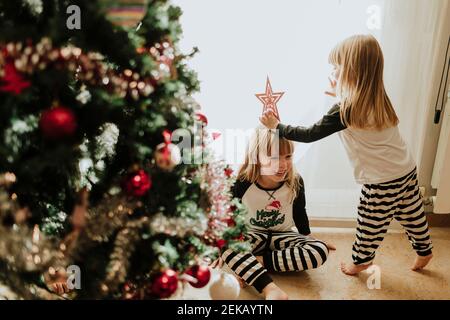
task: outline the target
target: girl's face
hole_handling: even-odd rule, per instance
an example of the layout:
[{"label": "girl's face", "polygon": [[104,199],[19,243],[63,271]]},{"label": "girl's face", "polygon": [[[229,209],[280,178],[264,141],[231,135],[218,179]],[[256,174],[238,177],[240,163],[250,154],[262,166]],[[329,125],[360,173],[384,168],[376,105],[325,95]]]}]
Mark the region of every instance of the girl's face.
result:
[{"label": "girl's face", "polygon": [[287,175],[292,169],[292,153],[285,153],[287,154],[282,154],[274,156],[268,158],[267,165],[262,167],[261,174],[265,176],[267,180],[268,179],[273,182],[281,182],[285,181]]},{"label": "girl's face", "polygon": [[339,80],[340,72],[341,68],[339,66],[335,65],[333,65],[333,71],[332,69],[331,76],[335,79],[333,80],[337,81]]}]

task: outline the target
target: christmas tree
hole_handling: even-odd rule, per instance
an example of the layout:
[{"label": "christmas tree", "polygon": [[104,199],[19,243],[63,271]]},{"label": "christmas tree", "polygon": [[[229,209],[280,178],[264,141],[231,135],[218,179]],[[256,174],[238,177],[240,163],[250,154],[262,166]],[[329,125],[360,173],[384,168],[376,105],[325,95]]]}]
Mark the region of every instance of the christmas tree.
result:
[{"label": "christmas tree", "polygon": [[[242,207],[230,197],[231,170],[215,160],[208,150],[209,135],[206,129],[207,119],[190,95],[200,88],[195,73],[187,67],[186,61],[195,51],[185,55],[176,47],[182,32],[178,21],[182,11],[165,0],[78,1],[52,0],[0,1],[0,158],[0,281],[8,285],[20,298],[58,298],[69,279],[78,284],[64,297],[73,298],[134,299],[171,297],[186,282],[200,288],[209,282],[210,272],[203,262],[216,257],[226,246],[244,250],[248,244],[243,240]],[[173,142],[176,138],[184,143],[182,148]]]}]

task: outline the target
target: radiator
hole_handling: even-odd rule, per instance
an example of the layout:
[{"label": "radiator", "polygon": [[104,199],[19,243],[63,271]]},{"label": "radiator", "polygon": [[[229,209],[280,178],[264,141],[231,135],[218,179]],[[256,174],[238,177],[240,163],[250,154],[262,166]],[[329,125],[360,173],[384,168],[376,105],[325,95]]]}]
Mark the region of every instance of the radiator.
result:
[{"label": "radiator", "polygon": [[[440,133],[437,151],[433,171],[431,184],[432,188],[436,189],[436,194],[433,198],[433,213],[450,213],[450,99],[447,100],[447,101],[442,118],[442,125]],[[450,98],[450,92],[449,90],[448,97]]]}]

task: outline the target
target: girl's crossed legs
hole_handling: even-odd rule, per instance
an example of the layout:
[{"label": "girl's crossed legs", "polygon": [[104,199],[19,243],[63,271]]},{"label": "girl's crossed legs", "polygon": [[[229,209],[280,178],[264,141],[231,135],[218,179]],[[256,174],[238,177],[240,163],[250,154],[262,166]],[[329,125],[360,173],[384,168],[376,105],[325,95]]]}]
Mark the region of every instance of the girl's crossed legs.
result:
[{"label": "girl's crossed legs", "polygon": [[268,271],[286,272],[289,271],[299,271],[317,268],[323,264],[327,259],[329,251],[326,244],[319,240],[292,231],[280,232],[252,230],[247,233],[247,237],[250,241],[252,246],[252,252],[236,252],[230,249],[223,252],[222,258],[229,267],[246,283],[253,286],[261,293],[267,286],[273,282],[272,278],[268,275]]}]

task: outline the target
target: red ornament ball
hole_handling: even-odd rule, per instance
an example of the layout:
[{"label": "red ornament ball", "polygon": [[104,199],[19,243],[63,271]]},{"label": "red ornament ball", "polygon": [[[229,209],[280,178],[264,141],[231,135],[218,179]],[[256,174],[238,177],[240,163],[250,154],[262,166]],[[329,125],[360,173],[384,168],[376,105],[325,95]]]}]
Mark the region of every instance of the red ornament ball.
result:
[{"label": "red ornament ball", "polygon": [[202,113],[201,112],[197,112],[195,113],[196,117],[196,120],[202,122],[204,126],[208,125],[208,120],[206,116]]},{"label": "red ornament ball", "polygon": [[139,197],[145,195],[152,185],[152,182],[150,177],[145,171],[141,169],[133,173],[127,177],[124,183],[124,187],[127,194],[132,196]]},{"label": "red ornament ball", "polygon": [[177,290],[178,286],[178,279],[177,274],[173,269],[168,269],[163,272],[157,274],[153,279],[149,289],[151,294],[156,296],[160,298],[165,298],[169,297]]},{"label": "red ornament ball", "polygon": [[189,281],[190,285],[196,288],[201,288],[207,285],[210,279],[211,275],[210,269],[206,266],[202,266],[196,265],[191,267],[185,272],[189,275],[198,280],[196,281],[198,282],[193,282]]},{"label": "red ornament ball", "polygon": [[44,136],[50,139],[59,139],[69,137],[73,135],[76,131],[77,127],[76,117],[72,110],[66,107],[60,106],[58,107],[52,108],[43,112],[40,119],[39,126]]}]

